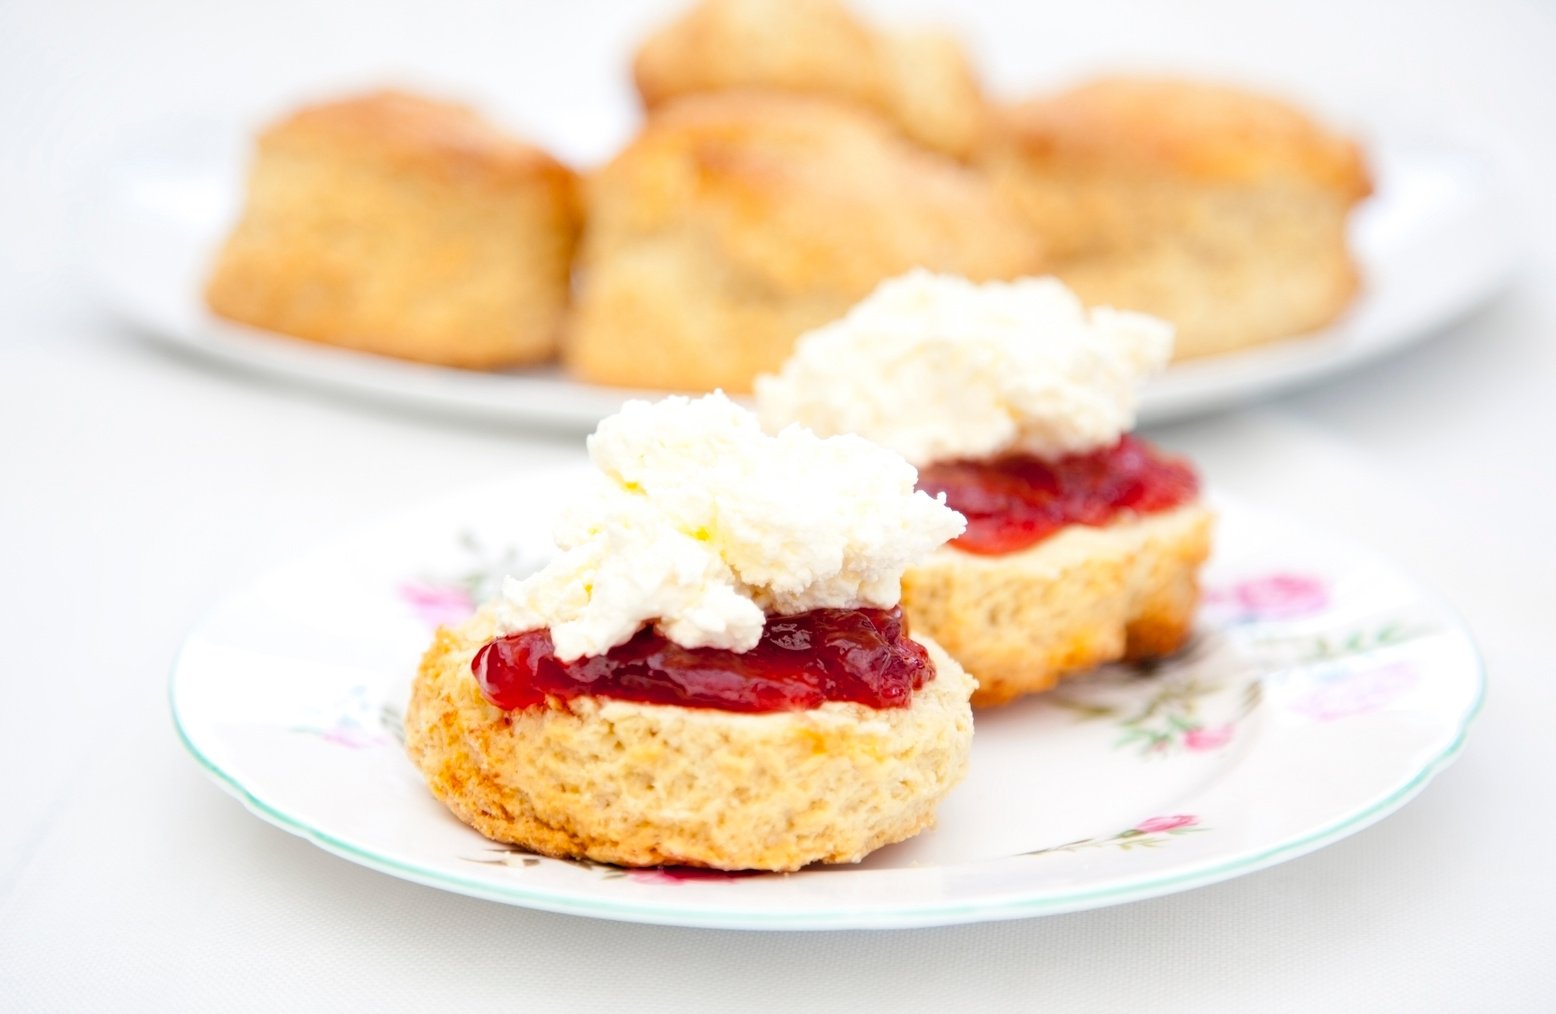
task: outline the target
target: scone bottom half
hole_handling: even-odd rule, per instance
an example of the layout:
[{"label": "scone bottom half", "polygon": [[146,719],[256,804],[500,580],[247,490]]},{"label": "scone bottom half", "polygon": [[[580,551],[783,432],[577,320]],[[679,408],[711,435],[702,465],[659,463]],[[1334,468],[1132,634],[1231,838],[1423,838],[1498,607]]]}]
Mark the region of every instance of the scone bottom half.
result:
[{"label": "scone bottom half", "polygon": [[488,838],[557,858],[584,859],[633,867],[678,865],[726,870],[793,871],[812,863],[857,862],[877,848],[907,839],[934,825],[934,808],[965,773],[971,744],[973,679],[934,642],[915,636],[928,652],[936,673],[915,692],[907,707],[876,709],[854,703],[830,702],[808,710],[748,713],[582,696],[506,712],[488,701],[472,672],[472,660],[495,635],[490,619],[480,614],[460,627],[441,629],[420,665],[406,717],[406,748],[433,792],[460,819]]},{"label": "scone bottom half", "polygon": [[936,638],[978,679],[972,702],[975,708],[993,707],[1054,688],[1061,680],[1112,662],[1160,659],[1177,652],[1191,637],[1199,593],[1199,569],[1210,553],[1214,515],[1198,500],[1165,511],[1119,517],[1106,526],[1070,525],[1028,549],[991,557],[944,547],[904,576],[903,605],[916,629]]}]

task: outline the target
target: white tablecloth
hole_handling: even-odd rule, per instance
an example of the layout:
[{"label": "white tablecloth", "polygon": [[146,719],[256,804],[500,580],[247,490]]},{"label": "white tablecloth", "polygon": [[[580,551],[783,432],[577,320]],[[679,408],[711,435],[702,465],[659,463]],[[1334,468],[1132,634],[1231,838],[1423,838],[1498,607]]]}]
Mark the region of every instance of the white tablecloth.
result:
[{"label": "white tablecloth", "polygon": [[578,453],[578,441],[374,411],[182,358],[142,340],[99,310],[79,270],[74,227],[93,214],[93,170],[130,134],[176,120],[252,116],[311,91],[392,78],[468,95],[581,158],[604,152],[630,122],[622,60],[630,39],[660,14],[653,5],[309,2],[100,4],[12,0],[0,7],[0,603],[6,655],[0,685],[0,1008],[23,1009],[742,1009],[1550,1010],[1556,981],[1553,771],[1556,699],[1549,655],[1556,413],[1556,21],[1549,6],[1521,2],[1352,5],[1342,2],[1040,5],[870,4],[897,14],[938,11],[959,16],[988,58],[995,85],[1039,84],[1099,66],[1182,67],[1264,81],[1353,124],[1384,123],[1460,139],[1497,157],[1527,233],[1529,258],[1514,290],[1428,345],[1311,392],[1158,432],[1161,441],[1194,454],[1214,484],[1379,546],[1461,608],[1485,648],[1490,698],[1460,760],[1402,812],[1349,840],[1264,873],[1154,902],[1019,922],[909,932],[767,935],[652,928],[543,914],[448,895],[357,868],[257,820],[204,778],[173,737],[164,696],[165,671],[183,632],[212,601],[278,559],[436,490]]}]

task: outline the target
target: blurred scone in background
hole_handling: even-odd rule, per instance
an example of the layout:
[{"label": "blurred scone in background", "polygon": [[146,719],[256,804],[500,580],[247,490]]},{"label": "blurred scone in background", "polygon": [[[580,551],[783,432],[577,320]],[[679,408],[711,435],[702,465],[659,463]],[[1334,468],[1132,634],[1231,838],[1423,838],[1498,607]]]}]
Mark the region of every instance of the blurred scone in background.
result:
[{"label": "blurred scone in background", "polygon": [[801,333],[841,315],[882,280],[918,266],[983,280],[1006,279],[1043,271],[1041,239],[1014,215],[980,173],[902,139],[882,119],[824,99],[777,92],[730,91],[684,97],[653,112],[639,137],[587,182],[587,225],[580,257],[577,304],[563,354],[577,376],[594,382],[664,388],[748,390],[756,374],[778,368]]},{"label": "blurred scone in background", "polygon": [[876,28],[858,17],[841,0],[700,0],[647,38],[635,55],[632,73],[642,102],[649,109],[686,94],[744,88],[799,92],[853,104],[881,115],[917,142],[961,159],[971,155],[982,129],[984,101],[972,61],[958,38],[945,30],[925,28],[897,29]]},{"label": "blurred scone in background", "polygon": [[[1179,78],[1112,76],[1012,103],[987,100],[968,49],[946,30],[876,25],[839,0],[697,0],[647,29],[631,51],[631,83],[644,110],[601,164],[584,166],[584,179],[543,151],[507,135],[470,108],[402,92],[384,91],[303,107],[260,134],[242,217],[219,254],[205,294],[214,313],[258,328],[401,359],[475,369],[538,365],[558,359],[580,381],[626,387],[747,392],[756,374],[777,368],[803,332],[836,318],[883,280],[918,267],[987,281],[1056,273],[1088,304],[1147,312],[1176,324],[1178,359],[1218,354],[1321,329],[1341,316],[1364,284],[1347,239],[1350,214],[1371,188],[1361,149],[1290,104],[1249,90]],[[575,67],[581,78],[622,72],[620,67]]]},{"label": "blurred scone in background", "polygon": [[551,156],[507,135],[466,107],[390,90],[304,107],[259,135],[242,217],[220,251],[205,294],[216,314],[249,325],[320,342],[427,363],[476,368],[539,363],[554,357],[569,290],[571,260],[579,225],[575,175]]},{"label": "blurred scone in background", "polygon": [[1349,213],[1371,188],[1359,147],[1277,99],[1224,86],[1167,78],[1110,77],[1002,109],[978,160],[1053,253],[1053,270],[1087,302],[1152,313],[1177,325],[1177,359],[1214,354],[1318,329],[1342,314],[1361,284],[1346,238]]}]

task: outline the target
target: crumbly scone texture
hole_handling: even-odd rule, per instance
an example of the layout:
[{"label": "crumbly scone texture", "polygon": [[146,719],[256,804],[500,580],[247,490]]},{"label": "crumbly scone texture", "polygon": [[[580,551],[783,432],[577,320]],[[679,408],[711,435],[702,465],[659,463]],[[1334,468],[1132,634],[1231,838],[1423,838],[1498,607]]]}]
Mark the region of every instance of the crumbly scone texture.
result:
[{"label": "crumbly scone texture", "polygon": [[1106,527],[1068,526],[1029,549],[997,556],[974,555],[946,546],[904,576],[903,605],[915,629],[937,641],[979,680],[973,706],[990,707],[1054,687],[1062,678],[1108,662],[1162,657],[1175,651],[1189,638],[1198,597],[1198,569],[1209,554],[1214,516],[1204,505],[1193,503],[1162,512],[1120,520]]},{"label": "crumbly scone texture", "polygon": [[678,864],[733,870],[791,871],[815,862],[856,862],[876,848],[906,839],[933,825],[935,806],[965,773],[972,735],[971,677],[939,647],[922,638],[938,671],[905,708],[877,710],[851,703],[830,703],[809,711],[751,714],[590,698],[508,713],[486,702],[469,667],[475,652],[494,635],[491,619],[480,614],[458,629],[441,628],[421,664],[406,715],[406,746],[432,791],[455,815],[487,837],[545,854],[635,866]]},{"label": "crumbly scone texture", "polygon": [[972,153],[985,122],[985,100],[965,48],[955,36],[936,30],[889,31],[876,29],[856,17],[840,0],[702,0],[646,39],[634,57],[633,74],[642,101],[648,109],[687,94],[734,89],[768,89],[812,94],[850,103],[882,115],[914,141],[961,159]]},{"label": "crumbly scone texture", "polygon": [[580,228],[580,198],[575,174],[542,151],[504,134],[468,108],[397,92],[380,92],[303,108],[261,133],[252,163],[243,214],[220,251],[206,287],[207,304],[220,317],[306,339],[409,360],[471,368],[536,363],[554,357],[569,293],[571,260]]},{"label": "crumbly scone texture", "polygon": [[1049,245],[1055,272],[1087,302],[1152,313],[1177,324],[1177,358],[1213,354],[1316,330],[1340,315],[1359,289],[1359,273],[1347,246],[1346,225],[1352,207],[1371,191],[1367,170],[1357,145],[1278,100],[1230,88],[1166,79],[1111,78],[1002,110],[994,119],[978,159],[999,189]]},{"label": "crumbly scone texture", "polygon": [[978,173],[903,141],[871,115],[825,100],[770,92],[721,92],[689,96],[654,112],[636,140],[591,178],[587,186],[588,224],[582,250],[578,298],[563,354],[570,368],[586,381],[672,389],[748,391],[756,374],[778,369],[801,333],[841,316],[881,281],[919,266],[987,281],[1042,272],[1042,245]]}]

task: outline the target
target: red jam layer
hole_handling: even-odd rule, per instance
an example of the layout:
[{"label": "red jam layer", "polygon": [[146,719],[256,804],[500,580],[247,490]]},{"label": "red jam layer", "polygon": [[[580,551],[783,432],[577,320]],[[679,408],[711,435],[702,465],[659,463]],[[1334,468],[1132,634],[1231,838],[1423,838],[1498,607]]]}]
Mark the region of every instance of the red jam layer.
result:
[{"label": "red jam layer", "polygon": [[555,656],[550,631],[540,630],[503,636],[479,649],[471,667],[488,702],[508,711],[542,704],[547,697],[600,696],[630,701],[746,712],[808,710],[829,701],[857,702],[878,709],[908,706],[913,692],[935,675],[925,648],[909,638],[901,609],[823,609],[786,617],[769,617],[758,645],[748,652],[681,647],[648,627],[607,653],[563,663]]},{"label": "red jam layer", "polygon": [[954,461],[932,464],[920,470],[918,487],[932,494],[944,492],[948,505],[967,517],[968,530],[951,544],[974,554],[995,555],[1026,549],[1069,524],[1104,526],[1125,512],[1146,513],[1177,507],[1198,497],[1198,477],[1187,462],[1162,455],[1143,441],[1127,435],[1111,448],[1052,461],[1024,455],[1010,455],[986,461]]}]

